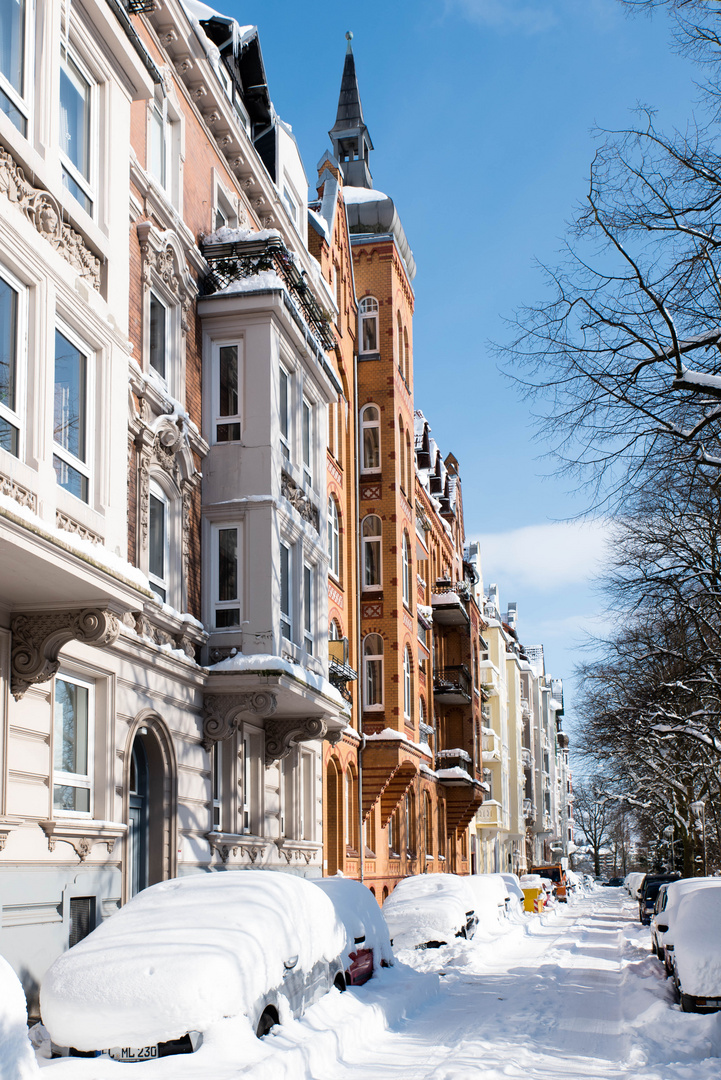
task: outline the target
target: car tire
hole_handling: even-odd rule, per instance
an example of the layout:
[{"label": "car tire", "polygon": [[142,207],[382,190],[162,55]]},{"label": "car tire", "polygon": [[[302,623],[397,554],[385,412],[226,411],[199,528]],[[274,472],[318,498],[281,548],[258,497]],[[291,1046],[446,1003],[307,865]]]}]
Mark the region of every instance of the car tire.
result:
[{"label": "car tire", "polygon": [[340,992],[344,992],[347,988],[346,976],[342,972],[338,972],[334,980],[334,985]]},{"label": "car tire", "polygon": [[279,1018],[276,1010],[272,1007],[267,1007],[260,1016],[256,1029],[256,1035],[259,1039],[264,1037],[270,1032],[273,1027],[279,1023]]}]

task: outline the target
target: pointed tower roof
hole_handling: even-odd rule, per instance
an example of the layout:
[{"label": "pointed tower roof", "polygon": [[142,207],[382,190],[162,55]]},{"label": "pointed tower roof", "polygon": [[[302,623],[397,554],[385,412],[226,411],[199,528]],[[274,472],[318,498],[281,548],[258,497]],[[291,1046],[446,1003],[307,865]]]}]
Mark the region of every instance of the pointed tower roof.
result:
[{"label": "pointed tower roof", "polygon": [[373,185],[368,163],[369,153],[374,148],[364,120],[352,47],[352,31],[346,32],[347,46],[337,112],[336,121],[329,134],[332,141],[334,154],[340,163],[343,170],[345,184],[372,189]]}]

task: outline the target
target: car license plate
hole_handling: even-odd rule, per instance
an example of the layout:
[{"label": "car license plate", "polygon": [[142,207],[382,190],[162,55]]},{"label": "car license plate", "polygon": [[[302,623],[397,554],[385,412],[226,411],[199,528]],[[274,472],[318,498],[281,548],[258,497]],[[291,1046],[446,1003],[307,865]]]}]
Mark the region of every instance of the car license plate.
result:
[{"label": "car license plate", "polygon": [[137,1062],[158,1058],[158,1048],[157,1044],[138,1048],[130,1047],[115,1047],[108,1050],[109,1056],[114,1060],[126,1062]]}]

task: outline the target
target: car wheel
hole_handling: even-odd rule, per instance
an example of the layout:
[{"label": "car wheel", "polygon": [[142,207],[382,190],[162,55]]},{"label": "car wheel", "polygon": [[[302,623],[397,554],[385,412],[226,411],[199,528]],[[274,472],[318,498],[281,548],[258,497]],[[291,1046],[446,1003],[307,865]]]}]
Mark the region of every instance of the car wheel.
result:
[{"label": "car wheel", "polygon": [[344,974],[339,971],[334,980],[334,986],[341,992],[345,991],[347,987],[346,978]]},{"label": "car wheel", "polygon": [[268,1034],[274,1026],[279,1023],[279,1018],[276,1010],[272,1007],[267,1007],[262,1014],[258,1022],[256,1030],[256,1036],[261,1039]]},{"label": "car wheel", "polygon": [[651,951],[654,956],[658,955],[657,950],[657,948],[655,938],[652,938],[651,945]]}]

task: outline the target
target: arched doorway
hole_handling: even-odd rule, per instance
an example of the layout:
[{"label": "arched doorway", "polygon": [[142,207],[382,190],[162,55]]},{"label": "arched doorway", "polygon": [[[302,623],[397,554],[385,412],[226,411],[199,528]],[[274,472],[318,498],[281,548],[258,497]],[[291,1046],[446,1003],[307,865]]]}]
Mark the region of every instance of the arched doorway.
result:
[{"label": "arched doorway", "polygon": [[163,721],[156,714],[146,713],[138,716],[131,733],[126,762],[127,819],[128,827],[126,857],[125,892],[127,900],[148,886],[175,876],[177,872],[177,838],[176,772],[175,757],[171,739]]}]

